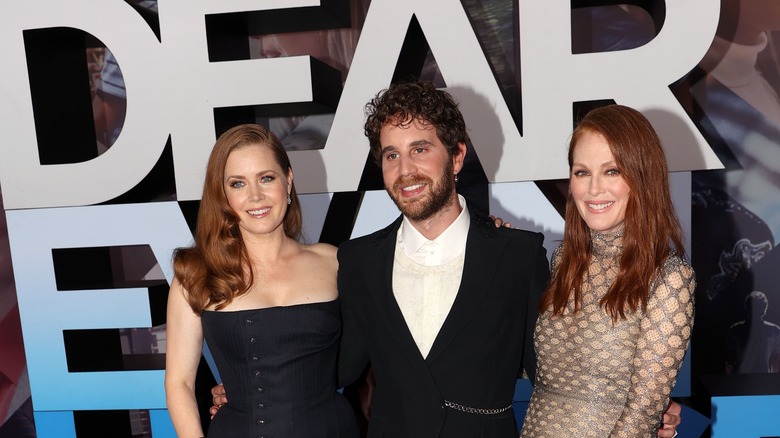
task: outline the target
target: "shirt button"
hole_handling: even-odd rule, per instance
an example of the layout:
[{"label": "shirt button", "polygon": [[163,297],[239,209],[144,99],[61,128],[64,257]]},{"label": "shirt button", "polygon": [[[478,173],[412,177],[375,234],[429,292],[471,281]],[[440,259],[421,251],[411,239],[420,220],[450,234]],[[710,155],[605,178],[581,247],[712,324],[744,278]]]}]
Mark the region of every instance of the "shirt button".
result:
[{"label": "shirt button", "polygon": [[251,359],[254,361],[258,361],[259,359],[260,358],[256,355],[252,355]]},{"label": "shirt button", "polygon": [[256,343],[256,338],[254,337],[250,337],[249,340],[249,342],[253,344]]},{"label": "shirt button", "polygon": [[261,425],[265,424],[265,420],[263,419],[259,419],[258,421],[257,419],[257,423]]},{"label": "shirt button", "polygon": [[260,370],[255,370],[254,373],[255,377],[260,378],[262,374]]},{"label": "shirt button", "polygon": [[264,408],[265,406],[263,402],[259,402],[257,406],[260,408]]},{"label": "shirt button", "polygon": [[253,323],[253,319],[249,318],[246,318],[245,320],[245,324],[248,325],[252,325]]},{"label": "shirt button", "polygon": [[263,392],[263,388],[262,387],[258,387],[257,390],[257,392]]}]

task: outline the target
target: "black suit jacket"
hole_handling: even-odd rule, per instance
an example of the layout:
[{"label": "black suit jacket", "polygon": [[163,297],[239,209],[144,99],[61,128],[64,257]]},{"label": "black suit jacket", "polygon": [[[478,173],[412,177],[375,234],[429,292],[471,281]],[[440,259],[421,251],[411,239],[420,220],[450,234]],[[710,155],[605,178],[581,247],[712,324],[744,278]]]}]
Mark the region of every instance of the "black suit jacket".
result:
[{"label": "black suit jacket", "polygon": [[344,328],[339,361],[339,374],[342,385],[353,382],[371,362],[376,381],[370,409],[369,437],[518,437],[513,409],[500,414],[486,415],[465,413],[444,406],[444,400],[475,408],[500,408],[511,404],[517,377],[524,367],[533,380],[535,369],[532,335],[537,315],[538,300],[548,280],[549,272],[542,234],[506,228],[496,228],[491,220],[472,210],[467,240],[463,274],[457,297],[427,357],[423,359],[407,326],[392,292],[392,277],[396,237],[401,218],[383,230],[343,243],[338,250],[339,265],[338,284],[342,303]]}]

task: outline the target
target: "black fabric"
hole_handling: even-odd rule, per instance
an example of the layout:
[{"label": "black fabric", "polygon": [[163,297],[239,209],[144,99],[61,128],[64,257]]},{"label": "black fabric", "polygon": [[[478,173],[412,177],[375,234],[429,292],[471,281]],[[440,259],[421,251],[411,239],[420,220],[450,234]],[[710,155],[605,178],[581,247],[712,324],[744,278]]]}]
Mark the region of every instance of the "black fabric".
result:
[{"label": "black fabric", "polygon": [[427,357],[423,360],[393,295],[392,278],[396,234],[401,222],[400,218],[391,226],[370,235],[343,243],[339,249],[339,288],[342,304],[344,330],[339,361],[340,382],[347,384],[355,380],[370,361],[376,380],[376,385],[372,396],[368,432],[368,437],[445,438],[475,437],[516,438],[518,434],[513,410],[493,415],[468,414],[444,407],[444,400],[476,408],[500,408],[511,404],[518,374],[524,367],[532,377],[535,371],[535,360],[531,339],[536,318],[538,299],[550,275],[541,233],[495,227],[491,220],[472,210],[461,283],[456,299]]},{"label": "black fabric", "polygon": [[356,422],[351,405],[337,392],[336,371],[341,325],[339,300],[328,302],[230,312],[203,312],[202,319],[204,336],[218,368],[229,402],[220,408],[210,425],[207,436],[211,438],[228,437],[297,437],[352,438],[358,435]]}]

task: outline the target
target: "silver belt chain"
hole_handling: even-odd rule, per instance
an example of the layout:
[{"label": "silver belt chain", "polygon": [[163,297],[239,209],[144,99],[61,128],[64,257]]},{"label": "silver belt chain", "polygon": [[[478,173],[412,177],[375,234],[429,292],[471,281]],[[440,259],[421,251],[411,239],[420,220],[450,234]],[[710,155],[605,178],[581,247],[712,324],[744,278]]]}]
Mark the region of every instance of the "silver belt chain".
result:
[{"label": "silver belt chain", "polygon": [[476,408],[462,405],[446,400],[445,399],[444,403],[446,407],[467,413],[471,414],[488,415],[492,415],[502,413],[507,411],[512,408],[511,404],[505,407],[499,408]]}]

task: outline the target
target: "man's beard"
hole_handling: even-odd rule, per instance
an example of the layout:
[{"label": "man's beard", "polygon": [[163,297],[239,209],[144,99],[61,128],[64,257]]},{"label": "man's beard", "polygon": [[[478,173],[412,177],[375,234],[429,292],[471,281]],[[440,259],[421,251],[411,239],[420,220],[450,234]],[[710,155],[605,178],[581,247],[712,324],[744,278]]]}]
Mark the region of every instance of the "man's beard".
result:
[{"label": "man's beard", "polygon": [[[454,167],[451,159],[448,158],[443,172],[435,183],[432,179],[424,176],[416,176],[405,178],[401,177],[396,180],[393,185],[392,190],[386,187],[386,191],[402,213],[405,216],[411,221],[418,222],[426,220],[445,209],[451,202],[453,193],[455,192]],[[409,186],[416,184],[426,184],[428,187],[428,192],[422,198],[409,202],[404,202],[394,194],[402,192],[402,187]]]}]

